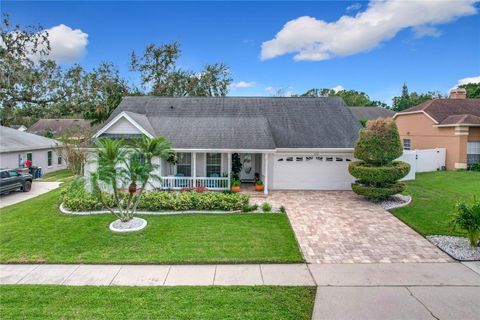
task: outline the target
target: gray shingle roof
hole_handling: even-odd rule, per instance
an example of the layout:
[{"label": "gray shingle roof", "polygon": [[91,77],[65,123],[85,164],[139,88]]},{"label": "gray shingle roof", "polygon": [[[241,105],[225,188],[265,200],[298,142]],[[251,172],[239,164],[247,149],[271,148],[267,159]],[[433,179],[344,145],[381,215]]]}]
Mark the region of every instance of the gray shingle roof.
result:
[{"label": "gray shingle roof", "polygon": [[20,151],[26,151],[46,149],[53,148],[57,147],[61,142],[41,136],[25,132],[23,132],[10,128],[0,126],[0,153]]},{"label": "gray shingle roof", "polygon": [[355,117],[359,120],[371,120],[379,118],[390,118],[394,116],[395,112],[385,108],[379,107],[350,107],[350,109]]},{"label": "gray shingle roof", "polygon": [[51,131],[56,137],[60,137],[68,133],[81,131],[83,129],[91,129],[90,121],[82,119],[41,119],[28,128],[27,132],[34,134],[41,135],[45,135],[47,131]]},{"label": "gray shingle roof", "polygon": [[123,111],[130,112],[145,116],[157,136],[163,135],[172,142],[175,148],[220,149],[237,149],[312,148],[353,148],[360,126],[341,98],[337,97],[305,98],[253,97],[177,97],[154,97],[144,96],[142,97],[125,97],[106,123]]}]

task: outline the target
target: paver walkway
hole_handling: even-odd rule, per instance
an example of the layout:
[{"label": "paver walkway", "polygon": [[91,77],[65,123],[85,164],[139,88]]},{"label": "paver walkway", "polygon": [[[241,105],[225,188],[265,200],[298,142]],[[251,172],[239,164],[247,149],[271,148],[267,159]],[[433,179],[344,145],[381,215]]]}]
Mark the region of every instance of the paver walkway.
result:
[{"label": "paver walkway", "polygon": [[32,184],[32,189],[28,192],[16,191],[11,193],[7,195],[0,195],[0,207],[1,208],[21,202],[38,196],[45,193],[55,189],[60,186],[61,182],[44,182],[34,181]]},{"label": "paver walkway", "polygon": [[285,206],[289,218],[306,261],[310,263],[375,263],[418,262],[450,262],[452,259],[424,238],[388,212],[377,205],[365,200],[349,191],[271,191],[267,198],[252,198],[252,202],[262,203],[266,201],[276,206]]}]

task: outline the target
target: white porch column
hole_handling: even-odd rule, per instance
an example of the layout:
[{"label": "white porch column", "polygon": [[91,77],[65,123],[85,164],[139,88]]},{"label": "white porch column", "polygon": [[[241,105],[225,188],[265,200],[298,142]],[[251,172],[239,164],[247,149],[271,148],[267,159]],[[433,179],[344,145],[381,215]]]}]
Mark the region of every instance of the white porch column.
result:
[{"label": "white porch column", "polygon": [[230,191],[231,185],[231,175],[232,159],[232,154],[230,151],[228,154],[228,162],[227,160],[228,165],[227,169],[228,175],[228,188]]},{"label": "white porch column", "polygon": [[197,168],[196,163],[196,154],[195,152],[193,153],[192,154],[193,162],[192,160],[193,166],[192,174],[193,178],[193,186],[195,189],[196,185],[196,166]]},{"label": "white porch column", "polygon": [[264,164],[265,173],[264,174],[265,179],[264,184],[264,194],[267,195],[268,193],[268,154],[263,154],[263,158],[265,159]]}]

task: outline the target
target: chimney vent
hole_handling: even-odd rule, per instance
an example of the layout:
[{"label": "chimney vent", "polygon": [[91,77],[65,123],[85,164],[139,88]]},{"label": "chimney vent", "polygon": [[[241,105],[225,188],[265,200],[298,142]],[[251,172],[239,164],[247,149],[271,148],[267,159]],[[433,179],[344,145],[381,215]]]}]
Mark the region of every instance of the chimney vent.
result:
[{"label": "chimney vent", "polygon": [[466,89],[462,88],[455,88],[450,91],[449,99],[466,99]]}]

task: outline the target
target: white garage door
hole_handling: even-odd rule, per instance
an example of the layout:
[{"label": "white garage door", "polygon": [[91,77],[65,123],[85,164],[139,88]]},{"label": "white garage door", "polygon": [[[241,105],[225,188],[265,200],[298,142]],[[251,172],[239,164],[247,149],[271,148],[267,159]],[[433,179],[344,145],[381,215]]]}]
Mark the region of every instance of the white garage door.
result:
[{"label": "white garage door", "polygon": [[274,157],[273,174],[273,189],[294,190],[351,190],[350,184],[355,180],[348,172],[348,166],[353,157],[345,156],[322,155],[318,156],[304,155],[277,155]]}]

